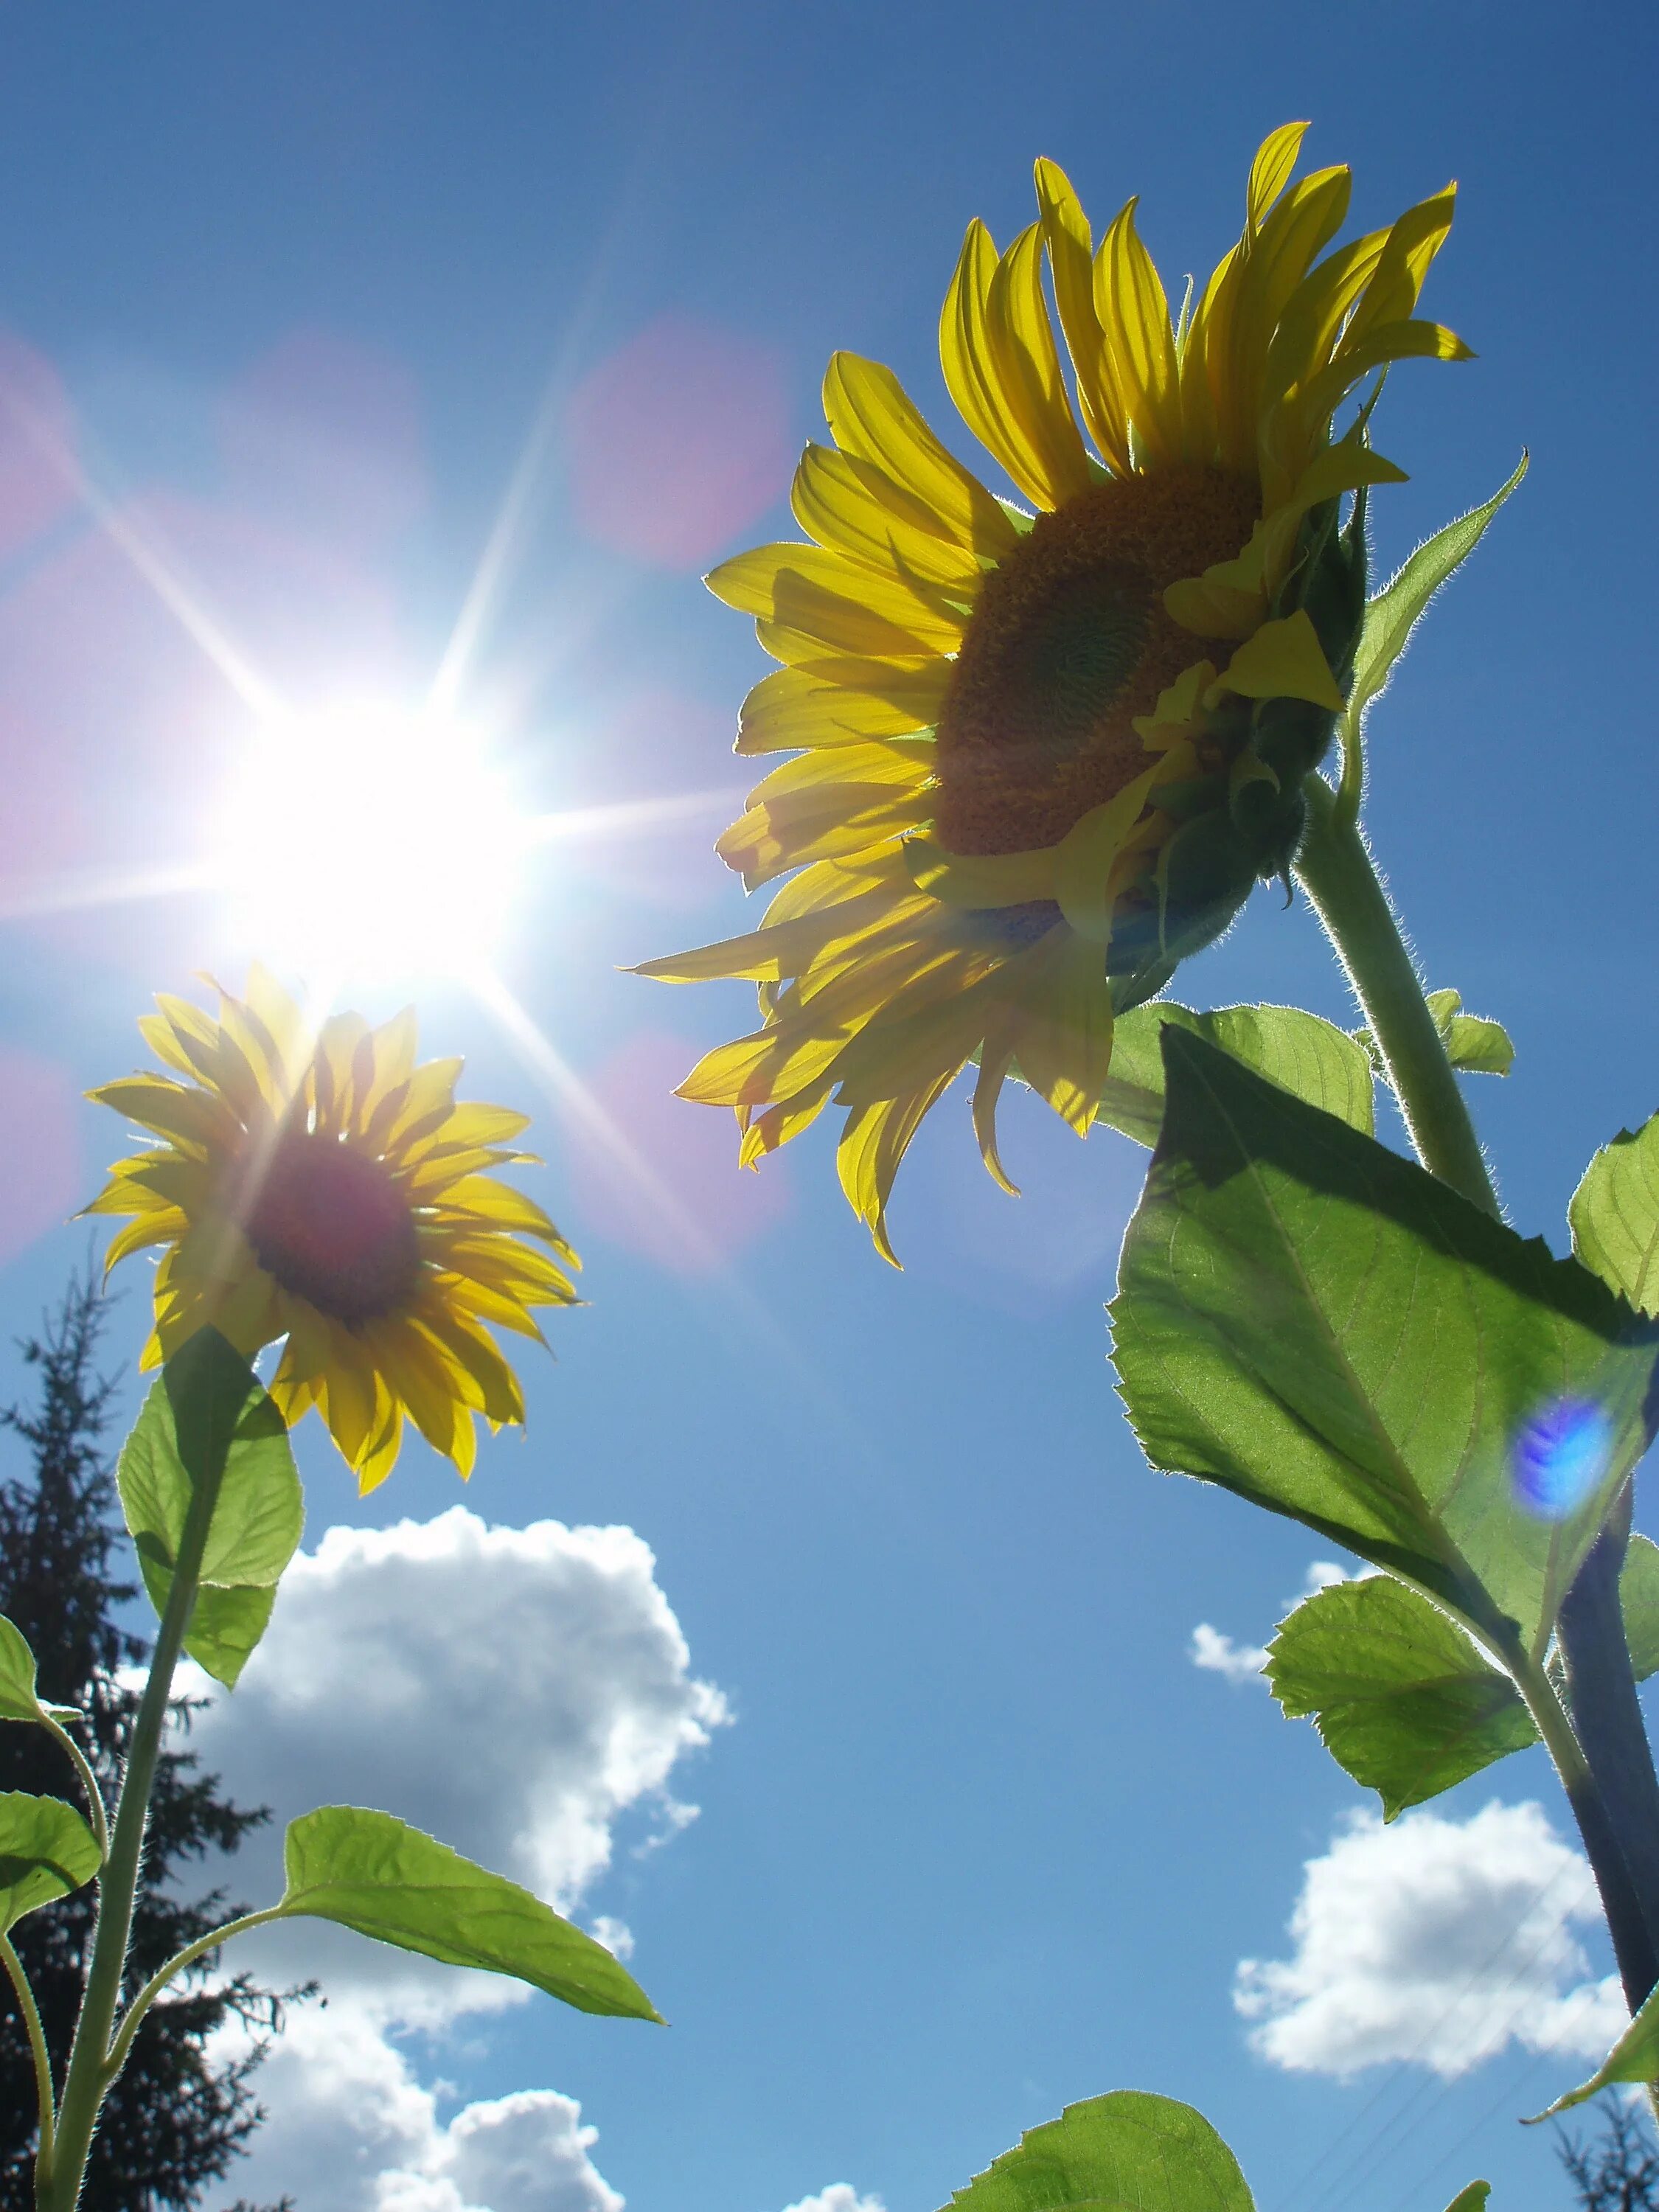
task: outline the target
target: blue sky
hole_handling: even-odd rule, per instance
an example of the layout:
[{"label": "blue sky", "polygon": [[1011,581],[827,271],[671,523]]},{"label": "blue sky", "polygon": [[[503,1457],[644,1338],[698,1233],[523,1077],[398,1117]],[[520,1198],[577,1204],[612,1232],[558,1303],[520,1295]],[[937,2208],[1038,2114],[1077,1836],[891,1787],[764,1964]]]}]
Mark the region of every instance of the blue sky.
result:
[{"label": "blue sky", "polygon": [[[1407,2060],[1334,2080],[1254,2050],[1231,1998],[1237,1962],[1296,1956],[1286,1920],[1361,1801],[1302,1725],[1188,1656],[1195,1625],[1261,1642],[1319,1547],[1221,1496],[1147,1474],[1115,1407],[1101,1312],[1145,1157],[1108,1133],[1082,1148],[1036,1107],[1010,1116],[1018,1206],[981,1176],[961,1108],[933,1117],[892,1210],[906,1273],[884,1267],[842,1204],[819,1132],[740,1186],[720,1116],[666,1100],[670,1080],[746,1012],[743,987],[671,993],[619,967],[742,926],[743,894],[707,849],[744,778],[728,752],[738,701],[764,665],[747,627],[700,587],[713,558],[789,528],[782,495],[832,348],[886,360],[942,425],[934,319],[966,220],[1024,225],[1035,155],[1060,160],[1098,222],[1133,191],[1162,266],[1206,272],[1237,230],[1249,155],[1274,123],[1311,117],[1310,159],[1353,164],[1358,217],[1377,222],[1456,175],[1463,198],[1428,300],[1480,358],[1394,377],[1384,447],[1413,476],[1374,507],[1380,568],[1533,454],[1530,478],[1425,631],[1373,724],[1371,832],[1430,973],[1514,1034],[1518,1072],[1476,1102],[1515,1221],[1562,1244],[1564,1205],[1593,1147],[1654,1109],[1652,556],[1651,16],[1624,7],[1120,5],[562,8],[291,4],[8,13],[0,28],[0,374],[80,465],[115,533],[36,455],[0,446],[0,732],[10,796],[0,831],[0,1323],[24,1329],[87,1244],[67,1216],[121,1139],[77,1091],[133,1064],[148,994],[240,957],[222,902],[204,896],[76,899],[198,854],[248,722],[212,654],[224,641],[294,698],[429,684],[513,483],[520,492],[465,694],[494,717],[528,807],[688,800],[633,831],[545,848],[500,960],[530,1018],[692,1220],[638,1189],[468,994],[416,978],[428,1048],[467,1054],[469,1091],[533,1109],[548,1164],[534,1187],[584,1252],[590,1308],[556,1322],[557,1367],[532,1364],[530,1436],[487,1448],[463,1503],[486,1522],[632,1528],[690,1654],[651,1615],[671,1774],[605,1801],[611,1860],[580,1907],[626,1921],[666,2033],[526,2006],[395,2043],[441,2115],[536,2089],[580,2100],[599,2170],[637,2212],[779,2212],[840,2181],[896,2212],[923,2212],[1073,2097],[1131,2085],[1189,2099],[1232,2141],[1264,2208],[1431,2212],[1478,2171],[1505,2204],[1565,2202],[1545,2136],[1517,2130],[1577,2064],[1514,2043],[1451,2080]],[[1414,1860],[1480,1866],[1508,2014],[1607,1970],[1588,1923],[1585,1967],[1515,1932],[1527,1868],[1555,1868],[1540,1829],[1471,1822],[1534,1797],[1565,1833],[1541,1755],[1527,1754],[1444,1801]],[[1345,1018],[1341,988],[1310,917],[1267,896],[1177,986],[1190,1004],[1277,998]],[[422,1447],[362,1506],[319,1436],[302,1434],[312,1533],[434,1519],[463,1495]],[[444,1622],[413,1614],[375,1648],[424,1652],[446,1789],[468,1755]],[[490,2197],[485,2212],[573,2212],[599,2202],[582,2176]],[[301,2195],[301,2212],[375,2205],[364,2170]],[[185,585],[196,635],[132,562],[137,542]],[[436,1788],[402,1745],[362,1791]],[[136,1349],[143,1302],[137,1273],[116,1335]],[[1445,2006],[1406,1993],[1423,2049]],[[1362,1921],[1364,1867],[1338,1856]]]}]

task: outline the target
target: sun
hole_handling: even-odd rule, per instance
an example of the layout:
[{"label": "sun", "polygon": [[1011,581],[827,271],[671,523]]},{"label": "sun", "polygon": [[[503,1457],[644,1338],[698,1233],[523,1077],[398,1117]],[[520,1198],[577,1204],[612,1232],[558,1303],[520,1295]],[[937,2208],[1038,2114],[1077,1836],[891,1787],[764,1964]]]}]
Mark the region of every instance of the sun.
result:
[{"label": "sun", "polygon": [[528,828],[485,730],[460,718],[383,699],[361,699],[262,720],[252,732],[216,825],[215,871],[231,899],[235,934],[255,951],[317,981],[381,980],[470,973],[489,961],[500,945],[517,889]]}]

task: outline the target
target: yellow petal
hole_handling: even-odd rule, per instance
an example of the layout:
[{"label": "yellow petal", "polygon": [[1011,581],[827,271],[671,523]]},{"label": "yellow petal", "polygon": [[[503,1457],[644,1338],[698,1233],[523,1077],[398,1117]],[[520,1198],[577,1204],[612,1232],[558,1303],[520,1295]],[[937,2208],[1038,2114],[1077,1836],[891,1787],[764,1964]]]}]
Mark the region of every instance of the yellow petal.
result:
[{"label": "yellow petal", "polygon": [[1054,896],[1056,848],[1041,848],[1025,853],[991,855],[957,855],[922,836],[906,839],[902,850],[913,882],[931,897],[964,910],[994,909]]},{"label": "yellow petal", "polygon": [[786,1103],[774,1106],[754,1116],[743,1131],[739,1150],[739,1166],[757,1169],[761,1159],[779,1149],[815,1121],[830,1098],[832,1085],[827,1078]]},{"label": "yellow petal", "polygon": [[1304,701],[1340,713],[1346,702],[1331,673],[1311,621],[1304,609],[1268,622],[1241,645],[1212,690],[1209,703],[1215,704],[1224,692],[1259,699],[1283,697]]},{"label": "yellow petal", "polygon": [[850,858],[876,849],[929,819],[935,801],[927,789],[830,786],[777,804],[750,810],[717,840],[716,850],[751,890],[787,871],[817,860]]},{"label": "yellow petal", "polygon": [[955,650],[963,635],[963,618],[936,590],[926,598],[902,582],[896,573],[880,573],[819,546],[781,543],[758,547],[720,564],[706,579],[710,591],[729,605],[843,651],[914,658],[928,649]]},{"label": "yellow petal", "polygon": [[1132,199],[1115,219],[1102,244],[1095,268],[1095,304],[1106,337],[1110,369],[1139,454],[1148,465],[1173,463],[1182,459],[1182,422],[1174,333],[1162,279],[1135,229],[1135,200]]},{"label": "yellow petal", "polygon": [[1037,506],[1052,510],[1088,487],[1091,481],[1082,440],[1066,397],[1041,285],[1041,232],[1031,225],[1000,259],[984,225],[976,220],[969,226],[942,313],[939,337],[941,362],[947,386],[965,422],[1016,483]]},{"label": "yellow petal", "polygon": [[208,1148],[234,1146],[240,1135],[240,1125],[217,1097],[199,1087],[178,1085],[165,1078],[142,1076],[118,1080],[100,1086],[87,1094],[93,1102],[107,1105],[128,1119],[203,1154]]},{"label": "yellow petal", "polygon": [[837,1169],[845,1194],[870,1231],[879,1253],[895,1267],[900,1266],[886,1231],[885,1212],[896,1174],[908,1145],[926,1115],[954,1079],[956,1070],[906,1097],[856,1109],[849,1115],[837,1152]]},{"label": "yellow petal", "polygon": [[856,1107],[896,1098],[959,1070],[982,1042],[1001,956],[963,953],[952,966],[941,969],[890,1002],[850,1042],[836,1066],[836,1103]]},{"label": "yellow petal", "polygon": [[819,544],[878,573],[893,574],[912,588],[942,590],[952,598],[972,597],[985,571],[975,554],[952,535],[941,534],[945,526],[924,503],[888,478],[874,464],[820,445],[809,443],[796,470],[791,504],[799,522]]},{"label": "yellow petal", "polygon": [[1213,664],[1206,659],[1189,667],[1160,694],[1152,715],[1133,717],[1133,726],[1148,746],[1166,749],[1182,739],[1203,719],[1203,699],[1217,674]]},{"label": "yellow petal", "polygon": [[1277,127],[1265,138],[1253,160],[1247,191],[1247,223],[1251,231],[1258,228],[1288,181],[1294,168],[1309,124],[1306,120],[1291,122]]},{"label": "yellow petal", "polygon": [[1158,761],[1110,799],[1083,814],[1057,848],[1054,894],[1068,926],[1081,938],[1103,949],[1109,940],[1112,921],[1111,872],[1113,865],[1139,816],[1152,788],[1167,775],[1164,763]]},{"label": "yellow petal", "polygon": [[1079,1136],[1087,1136],[1109,1069],[1113,1030],[1113,1002],[1100,945],[1069,936],[1052,940],[1042,970],[1034,970],[1030,1000],[1014,1039],[1014,1050],[1023,1078]]},{"label": "yellow petal", "polygon": [[1095,307],[1091,230],[1066,173],[1054,162],[1040,158],[1036,164],[1036,183],[1043,236],[1048,247],[1057,306],[1074,370],[1079,404],[1085,424],[1108,467],[1121,477],[1131,470],[1128,432],[1121,400],[1111,376],[1104,334]]},{"label": "yellow petal", "polygon": [[905,667],[874,663],[851,664],[848,680],[838,680],[801,667],[787,667],[773,672],[750,692],[742,709],[736,750],[741,755],[841,744],[903,735],[935,723],[950,680],[951,663],[940,655]]},{"label": "yellow petal", "polygon": [[875,464],[895,483],[908,491],[938,518],[941,527],[985,562],[1002,558],[1017,541],[1018,531],[1000,504],[938,440],[890,369],[851,353],[839,351],[830,359],[822,393],[825,415],[836,444],[848,455]]},{"label": "yellow petal", "polygon": [[1006,1017],[995,1042],[988,1036],[982,1050],[980,1071],[973,1096],[972,1119],[983,1163],[993,1177],[1009,1195],[1018,1197],[1019,1190],[1008,1176],[1000,1159],[996,1131],[996,1109],[1013,1057],[1012,1031]]}]

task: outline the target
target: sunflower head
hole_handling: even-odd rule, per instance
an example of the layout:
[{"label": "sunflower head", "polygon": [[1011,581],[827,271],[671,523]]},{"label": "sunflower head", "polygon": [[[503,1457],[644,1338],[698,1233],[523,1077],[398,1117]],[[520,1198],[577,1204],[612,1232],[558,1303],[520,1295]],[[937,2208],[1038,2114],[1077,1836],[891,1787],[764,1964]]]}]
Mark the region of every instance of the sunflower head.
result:
[{"label": "sunflower head", "polygon": [[943,375],[962,417],[1019,498],[988,489],[936,437],[888,369],[838,354],[823,385],[830,444],[807,447],[793,499],[809,543],[770,544],[726,562],[708,580],[720,598],[757,617],[760,642],[781,665],[744,702],[738,751],[794,754],[764,778],[719,848],[751,889],[788,875],[757,930],[726,944],[646,965],[667,981],[744,975],[759,984],[762,1025],[694,1069],[684,1095],[736,1109],[749,1164],[803,1129],[830,1101],[848,1109],[839,1152],[843,1184],[885,1253],[884,1206],[899,1161],[921,1121],[969,1060],[980,1063],[973,1115],[986,1162],[998,1179],[995,1103],[1013,1073],[1086,1133],[1109,1068],[1114,1012],[1157,993],[1182,958],[1224,931],[1256,881],[1287,872],[1304,824],[1303,787],[1329,747],[1364,614],[1364,506],[1370,487],[1404,477],[1370,444],[1370,395],[1346,424],[1338,418],[1356,386],[1401,358],[1463,358],[1462,342],[1413,312],[1423,280],[1451,224],[1450,187],[1382,229],[1334,247],[1348,209],[1348,171],[1331,167],[1292,182],[1304,125],[1273,132],[1250,168],[1243,230],[1195,300],[1174,316],[1128,203],[1097,243],[1069,180],[1051,161],[1036,164],[1038,218],[1000,253],[981,222],[970,224],[940,320]]},{"label": "sunflower head", "polygon": [[459,1060],[418,1063],[412,1012],[372,1030],[356,1014],[332,1016],[314,1030],[287,993],[256,968],[242,1000],[220,990],[216,1015],[166,995],[139,1029],[167,1070],[113,1082],[91,1093],[161,1141],[118,1162],[88,1212],[131,1217],[112,1240],[106,1265],[159,1245],[154,1327],[142,1364],[167,1359],[196,1328],[210,1322],[250,1358],[268,1343],[285,1340],[270,1393],[289,1422],[315,1404],[365,1492],[384,1480],[398,1456],[405,1415],[465,1475],[476,1455],[475,1413],[495,1428],[525,1419],[519,1380],[484,1324],[541,1340],[533,1307],[574,1303],[575,1255],[540,1208],[494,1171],[533,1158],[512,1147],[528,1121],[506,1108],[455,1101]]}]

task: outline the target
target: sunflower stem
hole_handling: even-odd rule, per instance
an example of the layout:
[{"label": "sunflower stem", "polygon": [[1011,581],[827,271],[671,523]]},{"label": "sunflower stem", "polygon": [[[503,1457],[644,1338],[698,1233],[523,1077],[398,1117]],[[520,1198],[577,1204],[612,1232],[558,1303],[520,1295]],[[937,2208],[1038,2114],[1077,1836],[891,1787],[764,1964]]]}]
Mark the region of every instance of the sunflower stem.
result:
[{"label": "sunflower stem", "polygon": [[119,2068],[110,2064],[112,2036],[125,1972],[149,1800],[171,1699],[173,1678],[197,1598],[200,1571],[222,1476],[223,1461],[192,1489],[170,1589],[134,1728],[106,1861],[101,1873],[92,1958],[60,2100],[51,2172],[37,2188],[38,2212],[76,2212],[100,2109]]},{"label": "sunflower stem", "polygon": [[1320,777],[1310,776],[1305,786],[1310,820],[1294,867],[1337,953],[1366,1020],[1418,1156],[1426,1169],[1494,1218],[1501,1214],[1496,1192],[1468,1109],[1409,950],[1357,823],[1341,816],[1337,797]]},{"label": "sunflower stem", "polygon": [[1562,1605],[1557,1632],[1575,1731],[1602,1796],[1642,1909],[1656,1960],[1654,1977],[1632,2001],[1632,2010],[1659,1979],[1659,1785],[1641,1711],[1623,1620],[1619,1585],[1629,1541],[1633,1487],[1627,1483]]},{"label": "sunflower stem", "polygon": [[38,2191],[46,2186],[52,2167],[56,2118],[53,2078],[39,2009],[23,1965],[8,1935],[0,1932],[0,1960],[10,1981],[27,2038],[36,2078],[39,2128],[35,2168]]},{"label": "sunflower stem", "polygon": [[1552,1758],[1575,1819],[1597,1886],[1626,2001],[1633,2014],[1659,1979],[1659,1956],[1626,1850],[1600,1781],[1545,1668],[1522,1652],[1511,1660],[1516,1682]]},{"label": "sunflower stem", "polygon": [[[1618,1589],[1630,1528],[1631,1487],[1627,1485],[1564,1601],[1557,1626],[1571,1717],[1544,1669],[1522,1654],[1515,1677],[1557,1768],[1597,1882],[1626,1996],[1633,2012],[1659,1983],[1659,1782],[1638,1705]],[[1307,779],[1309,824],[1295,868],[1348,976],[1423,1166],[1496,1218],[1501,1211],[1475,1130],[1415,966],[1356,819],[1322,778]]]}]

